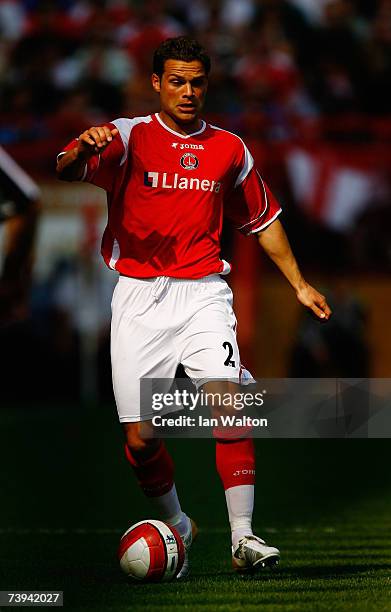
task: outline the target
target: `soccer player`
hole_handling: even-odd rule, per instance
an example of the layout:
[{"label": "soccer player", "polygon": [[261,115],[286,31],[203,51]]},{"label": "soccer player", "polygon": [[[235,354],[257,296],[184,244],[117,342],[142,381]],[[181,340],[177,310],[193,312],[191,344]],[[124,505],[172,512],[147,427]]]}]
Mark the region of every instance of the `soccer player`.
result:
[{"label": "soccer player", "polygon": [[28,316],[28,298],[31,280],[33,256],[33,249],[40,206],[40,189],[24,171],[8,154],[4,149],[0,146],[0,223],[5,221],[5,234],[2,269],[0,277],[0,329],[5,325],[23,320]]},{"label": "soccer player", "polygon": [[[239,231],[247,235],[257,234],[260,244],[290,282],[299,301],[322,319],[328,319],[331,313],[324,297],[303,279],[278,217],[281,209],[255,167],[251,154],[238,136],[206,122],[200,118],[207,89],[210,59],[198,42],[184,37],[165,40],[154,53],[152,86],[160,97],[160,112],[142,117],[117,119],[105,125],[89,128],[67,146],[58,158],[57,172],[60,179],[86,181],[107,190],[108,222],[102,241],[102,254],[106,264],[121,275],[113,295],[111,348],[113,383],[118,413],[126,435],[126,455],[143,491],[150,499],[159,518],[176,527],[188,550],[196,531],[195,525],[181,509],[174,482],[173,462],[162,440],[141,435],[152,419],[152,409],[140,411],[140,378],[173,379],[178,364],[182,364],[190,378],[208,392],[232,393],[240,382],[241,371],[231,290],[222,277],[230,271],[230,265],[220,258],[220,240],[223,216],[228,217]],[[254,450],[252,437],[225,438],[216,434],[216,463],[225,491],[232,536],[232,559],[234,568],[244,571],[279,562],[279,551],[252,533],[255,472]],[[180,576],[188,572],[188,559]]]}]

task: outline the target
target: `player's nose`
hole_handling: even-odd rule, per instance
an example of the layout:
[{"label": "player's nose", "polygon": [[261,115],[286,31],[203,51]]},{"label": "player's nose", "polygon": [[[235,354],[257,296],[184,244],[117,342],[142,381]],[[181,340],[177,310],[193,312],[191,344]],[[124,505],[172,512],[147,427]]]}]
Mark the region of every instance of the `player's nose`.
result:
[{"label": "player's nose", "polygon": [[186,97],[190,97],[193,96],[193,90],[192,86],[190,82],[187,82],[185,85],[185,90],[184,94]]}]

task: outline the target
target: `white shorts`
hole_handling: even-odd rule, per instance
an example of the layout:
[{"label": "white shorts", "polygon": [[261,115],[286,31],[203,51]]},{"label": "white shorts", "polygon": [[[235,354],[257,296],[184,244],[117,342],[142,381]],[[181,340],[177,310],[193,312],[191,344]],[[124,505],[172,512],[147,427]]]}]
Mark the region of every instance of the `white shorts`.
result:
[{"label": "white shorts", "polygon": [[[166,277],[139,279],[120,276],[114,291],[112,303],[111,350],[113,386],[120,422],[135,422],[151,419],[154,414],[151,408],[140,410],[140,378],[167,379],[167,392],[174,377],[178,365],[182,364],[188,376],[198,385],[208,380],[222,379],[239,382],[241,371],[239,353],[236,337],[236,320],[232,307],[232,292],[227,283],[217,274],[195,280],[185,280]],[[176,411],[179,407],[166,408],[166,413]]]}]

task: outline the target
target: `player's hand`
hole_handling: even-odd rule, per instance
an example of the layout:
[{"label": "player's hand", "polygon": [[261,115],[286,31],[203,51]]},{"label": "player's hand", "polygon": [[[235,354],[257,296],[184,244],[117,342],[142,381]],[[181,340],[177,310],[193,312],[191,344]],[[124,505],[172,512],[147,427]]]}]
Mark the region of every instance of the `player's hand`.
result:
[{"label": "player's hand", "polygon": [[305,306],[311,310],[319,319],[327,321],[330,317],[332,313],[331,309],[327,303],[326,298],[308,283],[304,283],[304,285],[298,289],[296,293],[298,301]]},{"label": "player's hand", "polygon": [[102,153],[105,149],[112,142],[114,137],[118,134],[119,130],[117,128],[111,129],[107,126],[101,126],[99,127],[92,127],[83,132],[79,137],[78,142],[78,158],[87,160],[95,154]]}]

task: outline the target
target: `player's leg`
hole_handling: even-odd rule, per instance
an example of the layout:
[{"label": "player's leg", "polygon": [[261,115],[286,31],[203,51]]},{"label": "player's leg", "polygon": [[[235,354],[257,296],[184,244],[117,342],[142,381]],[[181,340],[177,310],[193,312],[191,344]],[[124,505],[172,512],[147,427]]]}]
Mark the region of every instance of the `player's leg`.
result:
[{"label": "player's leg", "polygon": [[[213,416],[218,418],[223,414],[236,414],[232,404],[220,405],[219,398],[232,396],[239,391],[240,360],[235,331],[236,319],[232,309],[232,293],[226,282],[218,277],[214,280],[207,280],[194,307],[194,314],[186,327],[178,338],[182,350],[181,359],[187,373],[197,385],[203,381],[202,390],[211,397],[208,402]],[[254,447],[252,439],[248,437],[237,439],[242,432],[234,431],[230,439],[226,439],[223,432],[216,436],[216,466],[226,492],[227,505],[232,534],[232,543],[235,547],[242,535],[252,535],[252,519],[254,499],[255,467]],[[227,381],[236,379],[236,383]],[[248,431],[242,433],[249,435]],[[208,382],[207,379],[215,379]]]},{"label": "player's leg", "polygon": [[[267,545],[264,540],[254,535],[252,527],[254,504],[255,472],[256,472],[254,442],[251,436],[251,427],[237,427],[231,428],[215,427],[214,434],[216,445],[216,467],[224,488],[228,514],[231,530],[232,554],[232,561],[234,569],[240,572],[244,572],[268,565],[274,565],[279,562],[280,555],[278,549]],[[230,404],[226,402],[223,406],[217,403],[218,398],[234,397],[234,393],[242,393],[242,388],[228,381],[209,381],[203,385],[203,392],[212,398],[211,409],[212,415],[218,418],[225,413],[231,415],[235,413],[234,403]]]},{"label": "player's leg", "polygon": [[134,472],[142,490],[149,499],[154,517],[158,518],[176,527],[185,542],[191,537],[191,522],[181,508],[174,481],[174,464],[163,441],[152,436],[151,427],[152,407],[141,402],[140,379],[146,377],[170,381],[174,376],[177,365],[175,352],[171,344],[169,328],[165,329],[163,313],[157,313],[158,306],[152,292],[153,283],[121,278],[113,296],[111,346],[113,386],[119,418],[123,426],[126,440],[125,447],[126,457]]},{"label": "player's leg", "polygon": [[174,464],[163,440],[153,437],[153,428],[150,420],[136,423],[123,423],[126,441],[125,446],[126,457],[134,472],[139,485],[145,496],[149,498],[155,516],[171,525],[176,527],[181,535],[187,534],[189,520],[181,508],[174,481]]},{"label": "player's leg", "polygon": [[[254,504],[255,464],[254,442],[251,436],[251,428],[247,427],[214,427],[214,433],[216,448],[216,467],[224,488],[232,537],[232,545],[236,547],[241,537],[252,534],[252,519]],[[226,399],[242,392],[240,385],[221,380],[207,382],[202,387],[203,392],[208,399],[208,403],[212,416],[220,422],[220,417],[224,414],[237,417],[238,414],[234,407],[234,403],[228,403]],[[219,402],[219,398],[225,398],[224,405]]]},{"label": "player's leg", "polygon": [[[197,534],[196,524],[182,511],[174,481],[174,464],[163,440],[151,437],[153,427],[150,421],[133,423],[123,423],[126,440],[125,447],[125,454],[134,472],[140,487],[150,502],[153,516],[176,528],[183,541],[187,552]],[[189,562],[187,554],[183,566],[177,578],[184,578],[189,572]]]},{"label": "player's leg", "polygon": [[[176,339],[182,348],[181,359],[187,373],[198,384],[203,383],[203,389],[213,397],[226,397],[242,390],[231,381],[240,379],[240,360],[236,337],[236,319],[232,309],[232,293],[225,281],[219,278],[215,280],[209,279],[194,306],[194,313],[188,325]],[[216,432],[216,465],[225,490],[228,513],[232,532],[232,549],[234,557],[234,563],[244,569],[255,567],[263,557],[278,560],[279,556],[278,550],[267,546],[252,533],[252,519],[254,504],[255,464],[254,445],[249,431],[236,429],[227,439],[221,431]],[[233,402],[223,405],[215,404],[212,399],[212,408],[214,415],[235,413]]]}]

